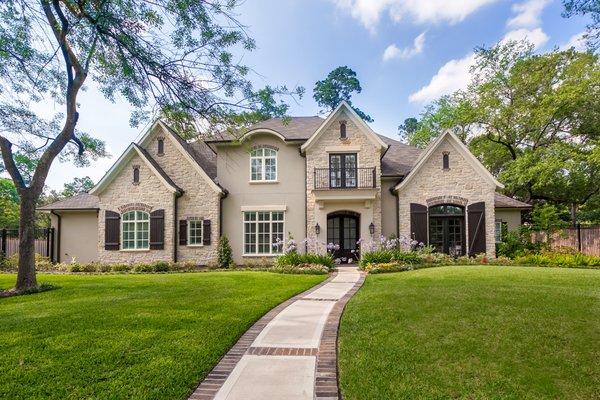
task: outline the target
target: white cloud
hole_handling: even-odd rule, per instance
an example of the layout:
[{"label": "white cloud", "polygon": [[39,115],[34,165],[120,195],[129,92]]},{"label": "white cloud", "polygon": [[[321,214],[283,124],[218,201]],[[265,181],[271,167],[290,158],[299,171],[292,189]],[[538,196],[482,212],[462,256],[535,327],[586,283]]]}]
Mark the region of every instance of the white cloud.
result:
[{"label": "white cloud", "polygon": [[530,29],[523,28],[519,29],[513,30],[505,34],[504,38],[501,41],[501,43],[505,43],[511,40],[516,41],[526,40],[533,44],[534,48],[536,49],[546,44],[549,39],[548,35],[540,28]]},{"label": "white cloud", "polygon": [[475,54],[471,53],[460,59],[451,60],[441,67],[428,84],[409,96],[409,101],[413,103],[426,103],[437,99],[443,95],[452,93],[467,86],[471,79],[470,68],[475,64]]},{"label": "white cloud", "polygon": [[560,46],[560,50],[566,50],[572,48],[573,48],[577,51],[585,51],[586,49],[586,45],[585,32],[581,32],[581,33],[576,34],[571,37],[568,42]]},{"label": "white cloud", "polygon": [[349,12],[354,18],[359,20],[366,28],[373,32],[375,29],[382,13],[387,12],[392,19],[397,22],[408,16],[413,22],[421,24],[426,23],[432,23],[447,22],[452,24],[460,22],[483,6],[499,1],[497,0],[454,0],[449,4],[448,0],[332,0],[338,7]]},{"label": "white cloud", "polygon": [[522,3],[515,4],[512,6],[512,10],[516,15],[507,21],[507,26],[511,28],[537,27],[541,24],[540,15],[544,8],[549,4],[549,0],[529,0]]},{"label": "white cloud", "polygon": [[422,53],[425,43],[425,39],[426,32],[423,32],[414,39],[412,47],[401,49],[394,44],[389,45],[385,50],[383,56],[383,61],[386,61],[397,58],[408,59],[418,54]]}]

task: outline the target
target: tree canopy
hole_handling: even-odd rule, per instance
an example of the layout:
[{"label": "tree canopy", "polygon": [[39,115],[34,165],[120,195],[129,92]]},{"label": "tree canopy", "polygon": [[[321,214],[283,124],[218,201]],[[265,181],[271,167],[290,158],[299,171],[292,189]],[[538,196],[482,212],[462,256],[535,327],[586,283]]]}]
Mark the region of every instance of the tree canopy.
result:
[{"label": "tree canopy", "polygon": [[362,119],[368,122],[374,122],[371,117],[358,108],[352,105],[351,97],[353,93],[360,93],[362,88],[358,79],[356,72],[346,66],[340,66],[330,72],[324,80],[317,81],[313,90],[313,97],[319,106],[326,109],[326,111],[331,111],[336,108],[341,101],[344,100],[351,105],[354,110]]},{"label": "tree canopy", "polygon": [[562,0],[566,11],[562,14],[566,17],[570,17],[576,15],[587,15],[591,17],[591,21],[587,26],[587,31],[584,37],[587,41],[588,46],[593,50],[597,50],[600,46],[600,2],[597,0]]}]

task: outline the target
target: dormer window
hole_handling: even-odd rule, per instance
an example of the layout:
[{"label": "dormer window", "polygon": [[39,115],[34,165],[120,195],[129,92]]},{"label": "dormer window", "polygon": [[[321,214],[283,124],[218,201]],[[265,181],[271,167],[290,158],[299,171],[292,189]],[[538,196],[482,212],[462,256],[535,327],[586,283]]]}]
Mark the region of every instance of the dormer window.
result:
[{"label": "dormer window", "polygon": [[139,184],[139,166],[134,166],[133,169],[133,184],[135,185]]},{"label": "dormer window", "polygon": [[340,138],[343,139],[347,138],[346,127],[346,121],[340,121]]},{"label": "dormer window", "polygon": [[443,155],[443,168],[444,170],[448,170],[449,168],[449,154],[448,152],[444,152]]},{"label": "dormer window", "polygon": [[164,138],[158,138],[157,141],[157,154],[160,156],[164,155]]}]

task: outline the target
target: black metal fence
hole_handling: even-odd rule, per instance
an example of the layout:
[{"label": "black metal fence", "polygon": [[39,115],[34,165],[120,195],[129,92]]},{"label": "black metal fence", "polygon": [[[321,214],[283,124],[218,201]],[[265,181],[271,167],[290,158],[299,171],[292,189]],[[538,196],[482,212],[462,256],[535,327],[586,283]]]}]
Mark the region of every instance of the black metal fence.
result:
[{"label": "black metal fence", "polygon": [[314,168],[314,189],[339,189],[376,188],[376,168]]},{"label": "black metal fence", "polygon": [[[46,228],[42,229],[36,229],[35,233],[36,237],[34,246],[36,253],[42,256],[50,258],[51,261],[55,262],[54,247],[54,240],[55,232],[54,228]],[[18,230],[0,229],[0,252],[6,257],[10,257],[13,255],[18,253],[19,243],[19,239]]]}]

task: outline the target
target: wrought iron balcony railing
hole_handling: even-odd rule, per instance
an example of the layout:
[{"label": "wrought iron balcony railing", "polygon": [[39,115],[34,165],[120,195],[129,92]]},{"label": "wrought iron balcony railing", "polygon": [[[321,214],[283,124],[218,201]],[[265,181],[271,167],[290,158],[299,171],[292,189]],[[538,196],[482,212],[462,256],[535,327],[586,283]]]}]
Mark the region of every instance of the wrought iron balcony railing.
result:
[{"label": "wrought iron balcony railing", "polygon": [[376,170],[375,166],[370,168],[314,168],[314,189],[351,189],[376,188]]}]

